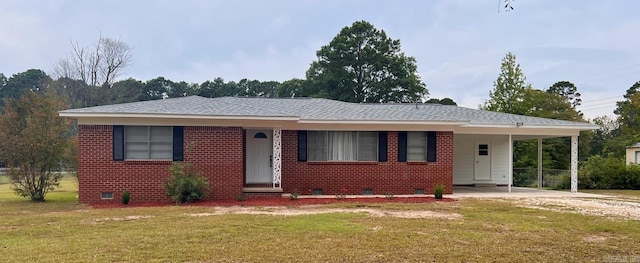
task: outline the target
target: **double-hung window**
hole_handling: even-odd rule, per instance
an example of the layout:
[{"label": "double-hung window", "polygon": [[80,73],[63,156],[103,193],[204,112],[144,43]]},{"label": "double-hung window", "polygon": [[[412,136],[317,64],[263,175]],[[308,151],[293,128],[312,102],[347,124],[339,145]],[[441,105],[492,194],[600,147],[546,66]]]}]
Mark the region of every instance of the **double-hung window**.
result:
[{"label": "double-hung window", "polygon": [[125,159],[136,160],[172,160],[173,156],[173,131],[172,127],[158,126],[125,126]]},{"label": "double-hung window", "polygon": [[378,132],[352,131],[309,131],[307,139],[308,160],[313,161],[378,161]]},{"label": "double-hung window", "polygon": [[398,133],[398,162],[436,162],[437,158],[437,133],[432,131],[402,131]]},{"label": "double-hung window", "polygon": [[426,132],[407,132],[407,161],[426,161],[427,145]]}]

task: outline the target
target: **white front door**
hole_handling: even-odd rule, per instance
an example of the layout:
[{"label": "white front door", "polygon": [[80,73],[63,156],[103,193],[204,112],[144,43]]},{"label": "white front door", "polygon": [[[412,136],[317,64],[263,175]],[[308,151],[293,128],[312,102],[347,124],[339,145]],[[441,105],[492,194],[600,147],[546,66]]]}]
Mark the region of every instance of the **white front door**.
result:
[{"label": "white front door", "polygon": [[490,142],[485,140],[480,141],[476,141],[475,146],[475,157],[474,178],[476,180],[491,180],[491,151]]},{"label": "white front door", "polygon": [[246,184],[270,184],[273,182],[272,173],[272,153],[273,145],[272,130],[246,130]]}]

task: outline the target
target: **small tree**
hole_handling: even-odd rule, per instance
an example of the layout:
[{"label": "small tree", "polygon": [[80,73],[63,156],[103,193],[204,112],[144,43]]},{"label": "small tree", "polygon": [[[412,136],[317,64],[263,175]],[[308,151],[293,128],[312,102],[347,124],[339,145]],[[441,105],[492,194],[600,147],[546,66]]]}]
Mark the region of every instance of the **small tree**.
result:
[{"label": "small tree", "polygon": [[59,186],[59,181],[63,176],[60,172],[56,172],[59,168],[68,146],[68,133],[70,122],[66,119],[59,117],[57,112],[66,108],[66,104],[51,93],[44,95],[39,95],[32,91],[26,91],[20,99],[6,99],[3,114],[0,118],[0,162],[5,162],[8,169],[8,175],[13,186],[15,193],[21,196],[28,197],[33,201],[44,201],[47,193]]}]

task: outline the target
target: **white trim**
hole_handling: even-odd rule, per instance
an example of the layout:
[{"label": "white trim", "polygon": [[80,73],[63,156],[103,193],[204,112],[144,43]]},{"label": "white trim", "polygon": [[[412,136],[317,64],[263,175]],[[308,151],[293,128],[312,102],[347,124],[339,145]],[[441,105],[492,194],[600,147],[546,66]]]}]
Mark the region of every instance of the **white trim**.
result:
[{"label": "white trim", "polygon": [[537,143],[537,167],[538,187],[540,189],[542,188],[543,180],[542,173],[543,165],[542,160],[543,162],[543,157],[542,152],[543,154],[542,148],[543,144],[542,139],[542,137],[539,137]]},{"label": "white trim", "polygon": [[461,128],[506,128],[529,129],[556,129],[587,130],[598,129],[599,126],[586,123],[583,125],[556,125],[534,124],[529,124],[522,126],[518,126],[514,124],[471,124],[467,124],[461,125]]},{"label": "white trim", "polygon": [[512,136],[513,135],[509,134],[509,140],[508,138],[509,147],[508,145],[509,150],[508,157],[508,174],[509,180],[508,187],[508,191],[510,194],[512,190],[513,178],[513,143]]}]

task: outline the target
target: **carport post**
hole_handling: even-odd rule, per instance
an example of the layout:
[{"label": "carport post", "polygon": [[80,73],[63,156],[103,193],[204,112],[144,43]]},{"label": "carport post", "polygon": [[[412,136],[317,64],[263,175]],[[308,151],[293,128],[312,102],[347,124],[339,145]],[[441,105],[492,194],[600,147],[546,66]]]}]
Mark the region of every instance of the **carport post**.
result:
[{"label": "carport post", "polygon": [[542,137],[539,137],[538,140],[538,157],[537,155],[538,162],[537,166],[538,182],[538,188],[542,188],[543,185],[542,180],[543,182],[542,171],[543,167],[542,162]]},{"label": "carport post", "polygon": [[578,136],[571,136],[571,166],[570,164],[571,172],[571,192],[573,193],[577,193],[578,187]]},{"label": "carport post", "polygon": [[508,170],[508,176],[509,180],[508,185],[508,191],[510,194],[512,190],[513,174],[513,145],[512,136],[513,135],[509,134],[509,140],[508,138],[509,143],[508,164],[509,169]]}]

